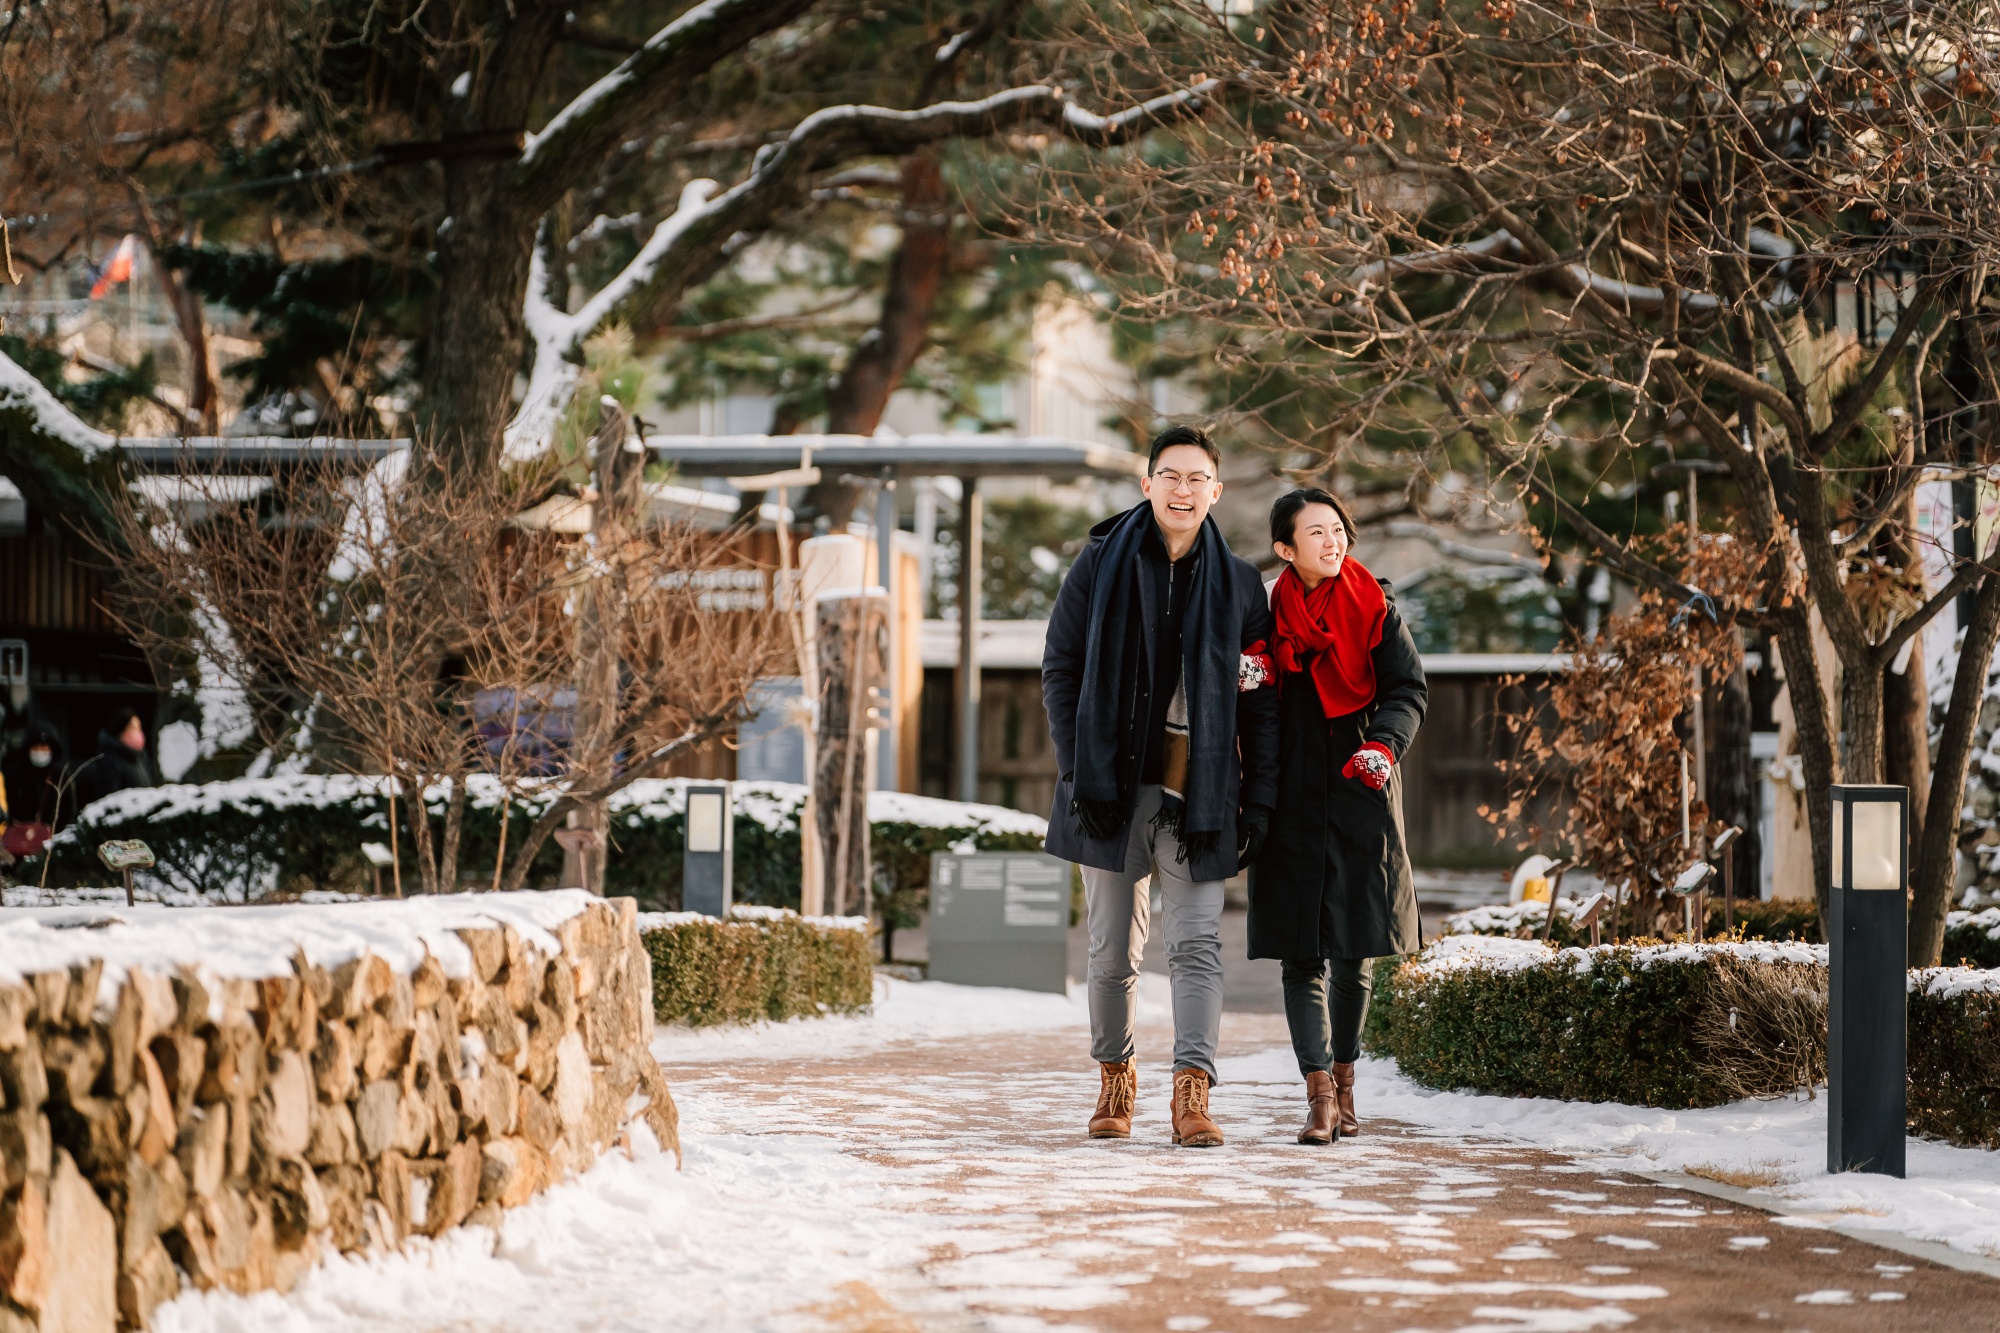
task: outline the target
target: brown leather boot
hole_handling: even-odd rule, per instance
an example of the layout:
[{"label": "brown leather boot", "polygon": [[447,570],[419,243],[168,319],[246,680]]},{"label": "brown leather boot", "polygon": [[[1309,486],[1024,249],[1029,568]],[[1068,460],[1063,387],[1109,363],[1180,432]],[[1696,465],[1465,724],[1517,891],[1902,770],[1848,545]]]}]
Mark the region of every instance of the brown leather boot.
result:
[{"label": "brown leather boot", "polygon": [[1224,1141],[1222,1132],[1208,1116],[1208,1094],[1210,1085],[1208,1075],[1199,1069],[1179,1068],[1174,1071],[1174,1087],[1172,1103],[1173,1143],[1178,1146],[1195,1147],[1221,1146]]},{"label": "brown leather boot", "polygon": [[1339,1110],[1338,1134],[1343,1137],[1356,1137],[1359,1131],[1354,1099],[1355,1067],[1353,1062],[1332,1064],[1332,1080],[1337,1097]]},{"label": "brown leather boot", "polygon": [[1094,1138],[1129,1138],[1136,1099],[1136,1060],[1130,1060],[1120,1063],[1101,1063],[1101,1088],[1099,1101],[1089,1123],[1089,1137]]},{"label": "brown leather boot", "polygon": [[1341,1132],[1337,1118],[1337,1106],[1335,1090],[1331,1074],[1321,1071],[1312,1071],[1305,1076],[1310,1110],[1307,1123],[1298,1133],[1297,1140],[1300,1144],[1329,1145],[1337,1140]]}]

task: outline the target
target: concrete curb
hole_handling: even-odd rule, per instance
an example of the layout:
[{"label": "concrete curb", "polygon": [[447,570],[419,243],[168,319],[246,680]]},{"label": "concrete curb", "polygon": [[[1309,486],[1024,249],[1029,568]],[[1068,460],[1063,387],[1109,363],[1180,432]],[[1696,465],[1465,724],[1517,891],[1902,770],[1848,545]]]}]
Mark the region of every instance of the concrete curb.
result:
[{"label": "concrete curb", "polygon": [[1783,1217],[1796,1218],[1805,1223],[1863,1242],[1955,1269],[2000,1279],[2000,1261],[1898,1233],[1857,1226],[1843,1219],[1850,1215],[1806,1211],[1775,1195],[1763,1191],[1740,1188],[1677,1172],[1628,1171],[1628,1173],[1661,1185],[1709,1196]]}]

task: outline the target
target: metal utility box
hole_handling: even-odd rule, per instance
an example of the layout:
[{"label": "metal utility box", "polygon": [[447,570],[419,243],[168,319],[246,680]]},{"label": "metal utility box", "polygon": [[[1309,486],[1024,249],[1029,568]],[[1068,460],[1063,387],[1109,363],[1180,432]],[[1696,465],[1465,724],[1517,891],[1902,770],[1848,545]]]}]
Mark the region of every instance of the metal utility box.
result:
[{"label": "metal utility box", "polygon": [[1070,910],[1071,870],[1068,863],[1038,852],[934,853],[930,870],[929,979],[970,985],[998,986],[1063,993],[1067,983],[1067,936]]},{"label": "metal utility box", "polygon": [[691,783],[686,790],[685,834],[682,909],[721,918],[727,916],[733,900],[733,784],[725,783]]}]

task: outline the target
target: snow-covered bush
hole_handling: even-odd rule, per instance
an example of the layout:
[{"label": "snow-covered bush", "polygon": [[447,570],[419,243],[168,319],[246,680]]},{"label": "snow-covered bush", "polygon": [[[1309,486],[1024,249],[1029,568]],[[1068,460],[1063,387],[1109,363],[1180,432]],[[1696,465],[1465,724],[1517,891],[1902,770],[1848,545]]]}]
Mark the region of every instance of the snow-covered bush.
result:
[{"label": "snow-covered bush", "polygon": [[2000,971],[1959,968],[1914,969],[1911,973],[1907,1029],[1910,1075],[1908,1101],[1910,1130],[1970,1146],[2000,1149]]},{"label": "snow-covered bush", "polygon": [[[1370,1053],[1394,1057],[1405,1075],[1434,1088],[1679,1108],[1782,1095],[1816,1087],[1826,1078],[1827,951],[1825,946],[1765,941],[1557,949],[1534,940],[1462,934],[1443,936],[1412,961],[1380,960],[1364,1041]],[[1970,1146],[2000,1148],[2000,970],[1954,967],[1910,971],[1907,1041],[1909,1130]]]},{"label": "snow-covered bush", "polygon": [[[159,860],[151,879],[160,889],[234,901],[309,890],[368,892],[373,883],[362,843],[389,844],[383,779],[336,775],[296,775],[125,791],[93,804],[56,840],[50,884],[102,882],[93,850],[106,838],[144,839]],[[896,891],[927,882],[929,852],[951,848],[1008,850],[1040,847],[1046,821],[1014,810],[877,791],[868,797],[878,885]],[[604,888],[609,894],[636,896],[647,908],[679,908],[686,779],[653,779],[635,782],[608,801],[612,844]],[[799,903],[799,823],[807,789],[797,784],[737,783],[734,892],[737,902],[796,908]],[[470,782],[460,861],[468,886],[490,884],[502,834],[502,788],[490,778],[475,776]],[[549,799],[532,793],[514,793],[504,821],[511,848]],[[551,844],[536,857],[529,885],[557,883],[561,852]],[[425,794],[434,823],[442,827],[449,793],[437,788]],[[402,840],[404,889],[413,893],[418,880]],[[385,867],[381,878],[387,892],[394,876]]]},{"label": "snow-covered bush", "polygon": [[[1811,940],[1819,938],[1817,905],[1811,900],[1751,900],[1737,900],[1734,915],[1739,938],[1747,940]],[[1480,906],[1445,917],[1443,931],[1449,935],[1505,936],[1519,939],[1540,938],[1546,918],[1547,905],[1534,901]],[[1580,946],[1588,943],[1588,930],[1570,924],[1580,903],[1567,897],[1560,900],[1550,941],[1561,946]],[[1718,895],[1709,896],[1705,935],[1708,939],[1726,937],[1724,907]],[[1608,906],[1600,919],[1602,938],[1612,939],[1613,911]],[[1949,946],[1952,938],[1948,933],[1946,956],[1954,957]]]},{"label": "snow-covered bush", "polygon": [[857,917],[804,917],[787,910],[739,906],[727,921],[685,912],[641,914],[639,932],[651,959],[655,1016],[659,1021],[701,1026],[857,1012],[873,1003],[873,972],[868,919]]},{"label": "snow-covered bush", "polygon": [[1722,1104],[1749,1096],[1779,1096],[1818,1084],[1825,1076],[1826,951],[1823,946],[1769,942],[1556,948],[1532,940],[1447,934],[1411,961],[1380,969],[1365,1040],[1371,1053],[1393,1056],[1405,1074],[1426,1086],[1501,1094],[1682,1108]]}]

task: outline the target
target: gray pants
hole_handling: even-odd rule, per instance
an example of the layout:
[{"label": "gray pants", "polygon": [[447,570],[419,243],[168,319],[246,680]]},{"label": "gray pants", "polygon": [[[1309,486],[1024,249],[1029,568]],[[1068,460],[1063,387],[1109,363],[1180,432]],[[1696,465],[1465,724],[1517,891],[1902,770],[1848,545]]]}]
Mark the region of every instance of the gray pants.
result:
[{"label": "gray pants", "polygon": [[1122,872],[1083,867],[1089,947],[1088,986],[1094,1060],[1114,1064],[1134,1057],[1138,974],[1149,927],[1151,875],[1159,875],[1175,1030],[1174,1068],[1200,1068],[1213,1082],[1223,999],[1223,970],[1219,924],[1224,898],[1223,881],[1190,881],[1175,836],[1151,825],[1162,798],[1158,785],[1141,786]]},{"label": "gray pants", "polygon": [[1292,1044],[1302,1074],[1329,1072],[1333,1063],[1353,1063],[1359,1056],[1359,1040],[1372,993],[1372,964],[1368,959],[1308,959],[1281,961],[1283,995]]}]

